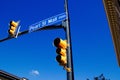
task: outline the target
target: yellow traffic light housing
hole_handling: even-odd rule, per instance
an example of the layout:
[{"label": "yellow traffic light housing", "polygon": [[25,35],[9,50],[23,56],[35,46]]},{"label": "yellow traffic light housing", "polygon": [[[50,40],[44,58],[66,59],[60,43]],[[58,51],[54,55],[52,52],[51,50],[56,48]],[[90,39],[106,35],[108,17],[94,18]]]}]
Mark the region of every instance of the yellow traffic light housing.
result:
[{"label": "yellow traffic light housing", "polygon": [[10,21],[10,29],[8,31],[10,35],[10,36],[14,37],[16,30],[19,24],[19,20],[18,22],[12,21]]},{"label": "yellow traffic light housing", "polygon": [[57,62],[62,66],[63,66],[66,71],[69,72],[71,71],[71,69],[67,67],[67,51],[66,51],[68,46],[69,46],[67,42],[67,40],[63,40],[59,38],[56,38],[54,41],[54,45],[57,47],[56,52],[58,54],[56,58]]}]

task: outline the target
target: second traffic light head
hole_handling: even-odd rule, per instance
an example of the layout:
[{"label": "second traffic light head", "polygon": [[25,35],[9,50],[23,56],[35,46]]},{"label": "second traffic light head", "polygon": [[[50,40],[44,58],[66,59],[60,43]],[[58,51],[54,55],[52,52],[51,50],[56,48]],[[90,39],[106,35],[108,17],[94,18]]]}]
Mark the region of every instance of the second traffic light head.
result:
[{"label": "second traffic light head", "polygon": [[10,35],[10,36],[14,36],[17,28],[19,24],[19,20],[18,22],[12,21],[10,21],[9,25],[10,23],[10,29],[8,31]]}]

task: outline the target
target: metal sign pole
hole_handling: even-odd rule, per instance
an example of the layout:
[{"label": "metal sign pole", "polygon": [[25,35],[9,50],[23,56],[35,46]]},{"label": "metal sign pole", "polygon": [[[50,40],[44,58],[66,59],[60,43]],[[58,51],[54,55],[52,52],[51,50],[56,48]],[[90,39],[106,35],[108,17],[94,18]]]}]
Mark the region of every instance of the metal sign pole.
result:
[{"label": "metal sign pole", "polygon": [[68,6],[68,0],[65,0],[65,4],[64,4],[67,18],[65,23],[66,23],[65,29],[66,33],[67,43],[68,41],[69,45],[67,52],[67,67],[70,68],[71,68],[71,72],[67,72],[67,80],[74,80],[74,72],[73,65],[72,52],[71,38],[70,29],[70,22],[68,21],[70,21],[69,17]]}]

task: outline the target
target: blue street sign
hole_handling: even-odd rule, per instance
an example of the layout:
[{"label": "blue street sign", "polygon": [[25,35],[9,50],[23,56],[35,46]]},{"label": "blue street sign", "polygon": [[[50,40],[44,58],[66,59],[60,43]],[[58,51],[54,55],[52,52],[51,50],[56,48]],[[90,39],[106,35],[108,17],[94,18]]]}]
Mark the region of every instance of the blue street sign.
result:
[{"label": "blue street sign", "polygon": [[29,26],[29,32],[32,32],[37,30],[45,26],[47,26],[57,23],[66,19],[66,13],[65,12],[52,17],[46,19],[38,22]]}]

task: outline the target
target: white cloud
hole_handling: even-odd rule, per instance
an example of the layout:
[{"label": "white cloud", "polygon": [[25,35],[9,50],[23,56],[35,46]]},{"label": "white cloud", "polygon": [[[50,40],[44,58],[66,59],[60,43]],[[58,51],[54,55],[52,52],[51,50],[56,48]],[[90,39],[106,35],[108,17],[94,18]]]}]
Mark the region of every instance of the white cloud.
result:
[{"label": "white cloud", "polygon": [[39,71],[37,70],[33,70],[29,73],[32,75],[38,76],[39,75]]}]

